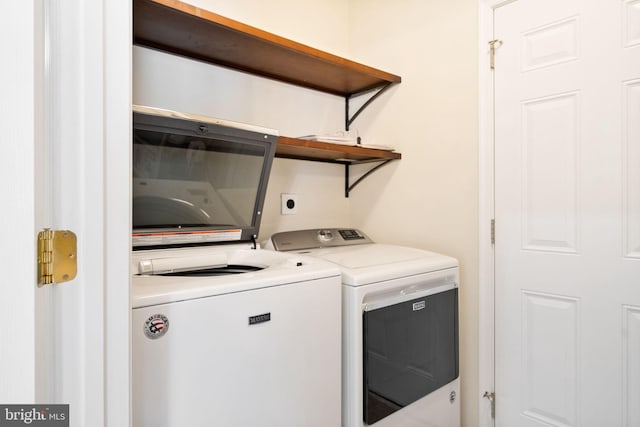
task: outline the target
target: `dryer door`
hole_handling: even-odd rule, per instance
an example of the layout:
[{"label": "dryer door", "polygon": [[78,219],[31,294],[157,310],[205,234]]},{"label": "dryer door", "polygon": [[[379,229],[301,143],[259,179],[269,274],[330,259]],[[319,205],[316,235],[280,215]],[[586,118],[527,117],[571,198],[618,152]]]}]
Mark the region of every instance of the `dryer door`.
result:
[{"label": "dryer door", "polygon": [[404,302],[364,312],[363,318],[364,396],[364,422],[370,425],[425,396],[456,379],[459,373],[458,334],[458,288]]}]

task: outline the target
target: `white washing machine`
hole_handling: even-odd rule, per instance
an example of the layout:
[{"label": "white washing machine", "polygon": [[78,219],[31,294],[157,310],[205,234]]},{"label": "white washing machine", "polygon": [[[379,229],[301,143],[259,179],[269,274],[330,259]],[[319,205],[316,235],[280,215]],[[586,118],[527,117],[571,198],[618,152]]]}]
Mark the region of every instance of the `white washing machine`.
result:
[{"label": "white washing machine", "polygon": [[378,427],[458,427],[460,423],[460,396],[458,322],[458,293],[459,277],[457,260],[447,256],[412,248],[374,243],[363,232],[353,229],[314,229],[276,233],[265,246],[276,250],[308,255],[335,263],[342,269],[343,295],[343,390],[342,427],[359,427],[371,425]]},{"label": "white washing machine", "polygon": [[217,248],[191,248],[138,251],[133,254],[132,268],[138,273],[132,279],[133,399],[133,425],[137,427],[205,427],[214,426],[237,427],[257,426],[282,427],[314,426],[318,427],[337,426],[340,422],[341,360],[340,339],[341,317],[340,272],[335,266],[317,259],[251,248],[251,244],[236,244]]},{"label": "white washing machine", "polygon": [[250,427],[326,427],[340,424],[341,364],[341,271],[333,264],[316,258],[261,250],[255,245],[271,162],[277,138],[274,131],[229,122],[144,107],[134,107],[132,276],[132,359],[133,425],[137,427]]}]

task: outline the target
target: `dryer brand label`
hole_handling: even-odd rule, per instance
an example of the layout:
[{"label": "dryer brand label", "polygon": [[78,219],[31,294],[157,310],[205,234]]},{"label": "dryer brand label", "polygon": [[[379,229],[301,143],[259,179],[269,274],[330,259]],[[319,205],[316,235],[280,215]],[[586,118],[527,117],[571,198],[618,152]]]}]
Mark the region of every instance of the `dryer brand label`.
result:
[{"label": "dryer brand label", "polygon": [[253,325],[270,321],[271,319],[271,313],[265,313],[258,315],[249,317],[249,325]]},{"label": "dryer brand label", "polygon": [[413,311],[416,311],[421,310],[426,308],[426,301],[424,300],[414,303],[413,304]]},{"label": "dryer brand label", "polygon": [[154,314],[145,321],[143,329],[146,336],[151,339],[157,339],[161,337],[167,333],[169,326],[169,321],[167,317],[161,314]]}]

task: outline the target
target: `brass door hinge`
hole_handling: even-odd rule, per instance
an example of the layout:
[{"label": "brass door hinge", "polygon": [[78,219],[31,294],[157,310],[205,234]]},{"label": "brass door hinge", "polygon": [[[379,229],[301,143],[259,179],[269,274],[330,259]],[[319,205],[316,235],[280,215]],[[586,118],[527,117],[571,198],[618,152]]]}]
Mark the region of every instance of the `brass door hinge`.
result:
[{"label": "brass door hinge", "polygon": [[57,230],[45,229],[38,233],[38,261],[38,285],[41,286],[49,284],[66,282],[75,278],[77,271],[77,239],[75,234],[68,230]]}]

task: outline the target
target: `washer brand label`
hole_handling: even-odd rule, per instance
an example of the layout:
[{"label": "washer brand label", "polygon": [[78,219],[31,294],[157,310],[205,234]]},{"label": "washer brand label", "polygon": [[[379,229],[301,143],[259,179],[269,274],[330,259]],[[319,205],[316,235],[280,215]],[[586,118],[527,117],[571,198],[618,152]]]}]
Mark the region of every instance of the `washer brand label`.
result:
[{"label": "washer brand label", "polygon": [[169,326],[169,322],[167,317],[161,314],[154,314],[145,321],[144,326],[144,332],[147,337],[151,339],[157,339],[161,337],[167,333]]},{"label": "washer brand label", "polygon": [[414,303],[413,304],[413,311],[416,311],[421,310],[426,308],[426,301],[424,300]]},{"label": "washer brand label", "polygon": [[265,313],[258,315],[249,317],[249,325],[253,325],[270,321],[271,319],[271,313]]}]

